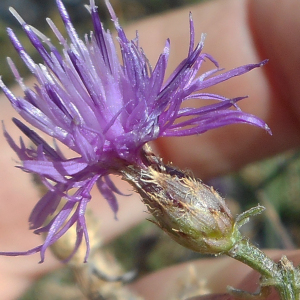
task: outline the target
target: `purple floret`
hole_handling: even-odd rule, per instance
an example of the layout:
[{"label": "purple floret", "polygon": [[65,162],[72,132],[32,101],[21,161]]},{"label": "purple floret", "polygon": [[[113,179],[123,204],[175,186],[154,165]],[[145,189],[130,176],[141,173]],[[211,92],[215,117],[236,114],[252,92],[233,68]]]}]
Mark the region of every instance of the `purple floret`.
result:
[{"label": "purple floret", "polygon": [[[86,261],[89,253],[89,242],[85,219],[86,207],[91,198],[90,192],[95,183],[116,215],[118,206],[115,194],[122,194],[109,178],[109,174],[119,174],[121,169],[129,165],[145,168],[142,148],[146,143],[165,136],[182,136],[199,134],[211,129],[234,123],[247,123],[269,130],[267,126],[261,119],[241,111],[236,103],[245,97],[231,99],[218,95],[200,92],[206,88],[264,65],[266,61],[256,64],[247,65],[222,73],[217,63],[210,55],[202,53],[204,38],[195,46],[193,21],[190,15],[190,43],[187,58],[182,61],[169,78],[165,80],[165,76],[171,43],[167,40],[163,51],[152,69],[138,42],[138,36],[133,40],[128,40],[109,2],[105,1],[118,35],[118,41],[122,58],[120,63],[111,33],[103,29],[94,0],[90,0],[90,9],[94,30],[82,40],[78,37],[67,12],[61,0],[56,0],[58,9],[65,26],[70,42],[65,39],[51,20],[47,20],[62,47],[60,51],[41,33],[27,24],[17,13],[13,12],[33,45],[45,63],[37,65],[28,54],[12,30],[8,28],[8,34],[13,45],[28,68],[37,80],[36,86],[32,89],[25,86],[13,62],[7,59],[17,81],[24,91],[24,98],[16,97],[0,79],[0,86],[12,105],[24,120],[31,125],[64,144],[79,155],[70,159],[65,158],[57,146],[52,147],[35,132],[17,119],[13,121],[27,137],[35,144],[36,148],[27,148],[21,138],[19,147],[13,140],[4,128],[5,137],[22,162],[21,168],[27,172],[38,174],[45,185],[49,190],[35,206],[29,219],[30,227],[36,234],[47,233],[44,244],[25,252],[1,252],[6,255],[26,255],[39,252],[44,262],[45,250],[62,236],[75,223],[78,232],[73,254],[84,238],[87,246]],[[194,98],[215,100],[215,103],[197,108],[187,107],[181,108],[182,103]],[[215,65],[214,69],[198,76],[200,68],[207,59]],[[57,212],[60,203],[63,207]]]}]

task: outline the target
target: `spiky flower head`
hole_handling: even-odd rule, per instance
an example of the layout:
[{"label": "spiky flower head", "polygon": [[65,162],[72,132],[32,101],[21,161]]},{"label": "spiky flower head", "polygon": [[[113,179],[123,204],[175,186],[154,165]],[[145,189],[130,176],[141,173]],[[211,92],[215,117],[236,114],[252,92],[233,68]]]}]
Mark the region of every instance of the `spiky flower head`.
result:
[{"label": "spiky flower head", "polygon": [[[198,44],[194,45],[194,31],[193,22],[190,15],[190,43],[187,56],[178,66],[167,80],[165,76],[170,49],[170,41],[166,41],[165,46],[153,69],[139,45],[137,36],[133,41],[127,38],[108,0],[105,1],[118,35],[117,39],[122,56],[121,63],[118,58],[112,35],[104,29],[98,15],[94,0],[90,0],[89,10],[91,14],[94,30],[82,40],[78,35],[61,0],[56,0],[58,9],[68,34],[69,41],[62,35],[51,20],[47,20],[62,47],[61,52],[51,43],[50,39],[28,24],[13,10],[23,29],[43,60],[43,64],[34,63],[12,30],[8,28],[8,34],[14,47],[37,81],[37,85],[33,89],[26,87],[12,60],[8,61],[16,79],[24,91],[24,97],[16,97],[0,80],[0,86],[16,111],[31,125],[64,144],[78,154],[75,158],[65,158],[57,146],[52,147],[35,132],[19,120],[13,121],[29,139],[36,145],[35,149],[26,147],[21,138],[19,147],[4,128],[6,139],[22,161],[22,167],[24,171],[37,174],[49,190],[35,206],[29,219],[30,227],[37,234],[46,233],[44,244],[25,252],[1,252],[7,255],[27,255],[39,251],[43,262],[46,249],[62,236],[72,225],[76,224],[77,236],[74,249],[74,253],[84,237],[87,245],[86,260],[89,252],[89,242],[85,219],[86,207],[91,198],[90,192],[95,183],[116,214],[118,208],[115,193],[121,193],[109,178],[109,174],[121,174],[121,170],[130,165],[146,168],[144,157],[143,146],[148,142],[164,136],[183,136],[203,133],[208,130],[234,123],[247,123],[269,130],[266,124],[255,116],[242,112],[236,104],[245,97],[231,99],[218,95],[201,92],[206,88],[247,72],[266,63],[247,65],[222,73],[216,61],[209,55],[202,52],[204,35]],[[181,108],[182,103],[194,98],[215,100],[214,104],[207,105],[196,108],[189,107]],[[205,60],[211,61],[215,66],[214,70],[198,75],[200,69]],[[59,205],[63,206],[56,212]]]}]

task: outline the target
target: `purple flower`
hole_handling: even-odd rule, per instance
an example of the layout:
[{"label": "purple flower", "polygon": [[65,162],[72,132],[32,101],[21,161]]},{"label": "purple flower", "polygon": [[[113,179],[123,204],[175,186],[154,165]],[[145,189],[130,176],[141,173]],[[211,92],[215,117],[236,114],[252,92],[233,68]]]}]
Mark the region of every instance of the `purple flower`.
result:
[{"label": "purple flower", "polygon": [[[182,61],[167,80],[164,79],[171,45],[168,39],[153,69],[139,45],[137,36],[134,40],[128,40],[108,0],[106,4],[118,34],[117,40],[121,49],[122,61],[119,61],[113,39],[109,31],[105,31],[100,21],[94,1],[90,0],[90,9],[94,30],[82,40],[78,36],[61,0],[56,0],[58,9],[67,31],[70,43],[63,37],[51,20],[47,20],[62,47],[61,51],[54,47],[50,40],[36,29],[28,25],[16,12],[12,10],[33,45],[43,60],[45,64],[36,64],[27,53],[12,30],[8,28],[8,34],[13,45],[26,65],[39,83],[32,89],[25,86],[13,62],[7,59],[16,79],[24,91],[24,98],[17,97],[0,81],[1,88],[17,112],[31,125],[64,144],[79,155],[71,159],[65,158],[57,146],[51,146],[19,120],[14,118],[14,122],[27,137],[35,144],[36,148],[26,148],[22,138],[18,146],[4,128],[4,133],[8,142],[22,161],[22,169],[27,172],[38,174],[45,185],[49,190],[36,205],[29,218],[30,226],[36,234],[47,233],[44,244],[25,252],[1,252],[6,255],[27,255],[39,251],[43,262],[45,255],[45,250],[63,235],[75,223],[77,227],[77,237],[73,254],[84,238],[87,246],[86,259],[89,253],[89,241],[85,221],[85,213],[86,207],[91,198],[90,191],[95,184],[107,200],[115,214],[118,209],[115,193],[121,193],[109,178],[109,174],[120,174],[120,170],[130,165],[146,167],[144,157],[143,146],[148,142],[164,136],[182,136],[199,134],[211,129],[234,123],[248,123],[269,130],[266,124],[257,117],[243,112],[238,107],[236,103],[246,97],[230,99],[201,91],[206,88],[247,72],[266,63],[246,65],[221,74],[218,64],[210,55],[202,53],[204,35],[198,44],[194,46],[194,31],[193,22],[190,15],[190,43],[187,58]],[[215,103],[197,108],[181,108],[182,103],[194,98],[215,100]],[[199,69],[206,59],[216,65],[213,70],[197,76]],[[63,206],[56,213],[59,205]]]}]

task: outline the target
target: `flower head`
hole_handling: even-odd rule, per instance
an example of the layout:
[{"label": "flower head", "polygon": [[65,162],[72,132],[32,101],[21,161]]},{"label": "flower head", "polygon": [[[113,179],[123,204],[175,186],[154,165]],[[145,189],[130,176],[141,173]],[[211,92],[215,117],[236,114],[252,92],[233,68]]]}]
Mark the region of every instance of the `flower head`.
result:
[{"label": "flower head", "polygon": [[234,253],[235,247],[239,247],[238,244],[244,238],[239,231],[242,226],[248,222],[250,218],[263,212],[265,208],[259,205],[248,210],[239,215],[234,219],[230,210],[221,196],[211,187],[204,184],[201,180],[197,179],[185,172],[175,168],[171,165],[165,165],[160,158],[154,155],[149,147],[145,147],[145,158],[148,163],[148,167],[144,169],[132,165],[125,168],[121,171],[124,180],[131,184],[140,195],[148,210],[155,219],[152,222],[156,224],[170,236],[174,240],[185,247],[203,254],[212,254],[216,255]]},{"label": "flower head", "polygon": [[[57,146],[52,147],[35,132],[17,119],[13,121],[29,139],[35,144],[36,148],[27,148],[22,140],[18,146],[4,128],[6,139],[22,161],[22,170],[37,174],[49,190],[36,205],[32,212],[29,220],[31,228],[37,234],[46,233],[44,244],[25,252],[10,252],[1,254],[14,255],[25,255],[40,251],[43,262],[46,248],[50,246],[73,225],[77,226],[77,238],[74,250],[75,252],[84,237],[87,245],[86,259],[89,252],[89,240],[84,216],[87,204],[91,200],[90,192],[95,183],[116,214],[118,208],[115,193],[121,193],[109,178],[110,173],[121,174],[120,170],[132,165],[142,168],[146,167],[144,157],[143,146],[148,142],[164,136],[183,136],[203,133],[208,130],[233,123],[248,123],[268,130],[267,125],[257,117],[243,112],[238,108],[237,103],[245,97],[231,99],[218,95],[201,92],[206,88],[247,72],[266,63],[247,65],[222,73],[217,63],[210,55],[202,53],[204,37],[195,46],[193,21],[190,15],[190,43],[187,57],[178,66],[166,81],[165,76],[170,49],[170,43],[168,39],[153,69],[139,45],[137,36],[133,41],[127,38],[108,0],[106,3],[118,35],[117,39],[122,57],[120,63],[111,33],[103,29],[94,0],[90,0],[89,8],[93,23],[94,30],[82,40],[78,35],[61,0],[56,0],[58,9],[68,34],[69,41],[65,39],[51,20],[47,20],[62,47],[60,52],[45,35],[26,23],[15,11],[11,10],[19,21],[23,29],[43,60],[43,64],[34,63],[12,30],[8,28],[8,34],[14,47],[37,81],[37,85],[32,89],[26,86],[12,61],[7,59],[16,79],[24,91],[24,98],[16,97],[0,80],[0,86],[16,111],[31,125],[64,144],[79,155],[71,159],[65,158]],[[182,103],[194,98],[215,100],[215,103],[197,108],[189,107],[181,108]],[[197,74],[206,59],[215,65],[214,69],[199,76]]]},{"label": "flower head", "polygon": [[135,187],[136,191],[142,196],[142,200],[146,205],[150,213],[154,216],[156,224],[162,229],[173,239],[180,244],[195,251],[205,254],[220,254],[232,248],[236,237],[235,223],[231,213],[225,202],[219,194],[212,188],[202,183],[202,182],[171,166],[165,165],[158,160],[146,169],[143,169],[132,166],[127,167],[123,172],[123,178]]}]

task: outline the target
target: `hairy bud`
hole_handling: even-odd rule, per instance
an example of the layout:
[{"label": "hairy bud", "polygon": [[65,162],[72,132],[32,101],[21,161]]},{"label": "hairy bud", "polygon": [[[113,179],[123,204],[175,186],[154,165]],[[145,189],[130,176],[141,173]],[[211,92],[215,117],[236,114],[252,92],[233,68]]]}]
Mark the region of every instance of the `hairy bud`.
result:
[{"label": "hairy bud", "polygon": [[220,254],[231,249],[235,241],[235,223],[230,211],[221,197],[213,188],[204,184],[199,180],[192,177],[183,172],[172,167],[165,165],[157,158],[156,162],[144,169],[134,166],[130,166],[123,170],[123,178],[135,187],[136,191],[140,194],[149,211],[155,218],[155,223],[160,227],[173,239],[180,244],[197,252],[213,254]]}]

